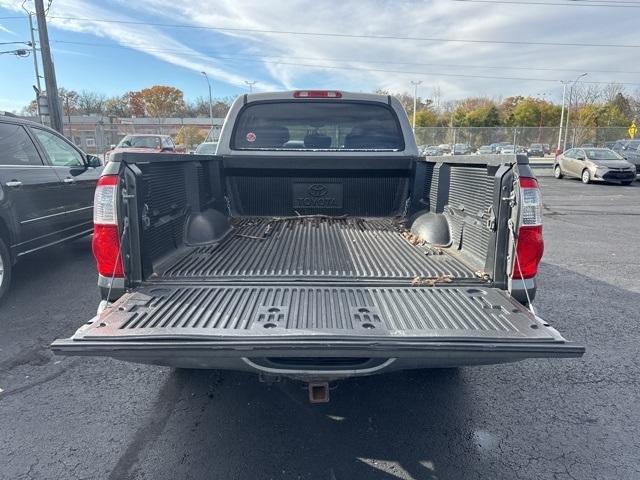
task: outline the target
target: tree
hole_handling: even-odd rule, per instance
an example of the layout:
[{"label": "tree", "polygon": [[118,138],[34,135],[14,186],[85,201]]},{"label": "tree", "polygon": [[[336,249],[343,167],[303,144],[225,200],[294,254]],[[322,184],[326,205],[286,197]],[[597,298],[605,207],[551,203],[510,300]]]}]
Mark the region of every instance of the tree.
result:
[{"label": "tree", "polygon": [[622,92],[618,92],[613,99],[608,102],[610,106],[615,108],[623,115],[629,120],[633,117],[633,113],[630,101]]},{"label": "tree", "polygon": [[192,148],[196,146],[205,141],[208,132],[191,125],[189,126],[183,126],[178,132],[176,136],[176,143],[184,145],[188,148]]},{"label": "tree", "polygon": [[156,85],[142,90],[141,89],[140,94],[144,105],[145,111],[148,115],[159,119],[168,117],[180,111],[184,106],[183,92],[175,87]]},{"label": "tree", "polygon": [[36,100],[32,100],[29,104],[22,109],[22,113],[26,116],[37,116],[38,114],[38,107],[37,102]]},{"label": "tree", "polygon": [[540,109],[538,103],[533,98],[526,98],[519,101],[512,110],[505,123],[509,126],[522,126],[529,127],[540,126],[542,122]]},{"label": "tree", "polygon": [[97,92],[82,90],[77,96],[77,107],[78,113],[89,115],[90,114],[102,114],[104,111],[104,106],[106,98],[106,95]]},{"label": "tree", "polygon": [[62,103],[64,115],[66,115],[68,119],[69,123],[71,122],[70,115],[77,113],[78,97],[78,93],[72,90],[68,90],[64,88],[58,88],[58,95]]},{"label": "tree", "polygon": [[121,96],[116,96],[105,99],[104,110],[106,115],[110,116],[123,117],[127,117],[131,116],[131,111],[127,97],[125,95]]},{"label": "tree", "polygon": [[500,121],[499,112],[495,104],[489,104],[475,109],[467,113],[466,116],[465,121],[467,125],[475,127],[494,127],[500,125]]},{"label": "tree", "polygon": [[144,100],[141,91],[129,91],[122,96],[127,101],[129,111],[132,116],[141,117],[145,116],[145,109]]},{"label": "tree", "polygon": [[436,126],[438,118],[436,114],[432,110],[428,109],[429,110],[422,110],[416,113],[416,127],[431,127]]}]

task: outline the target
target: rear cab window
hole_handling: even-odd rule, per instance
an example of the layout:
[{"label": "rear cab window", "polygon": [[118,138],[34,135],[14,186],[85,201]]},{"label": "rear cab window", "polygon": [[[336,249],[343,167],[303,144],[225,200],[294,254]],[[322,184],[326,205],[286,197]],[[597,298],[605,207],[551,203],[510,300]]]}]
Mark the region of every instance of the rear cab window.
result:
[{"label": "rear cab window", "polygon": [[315,150],[338,151],[404,151],[404,140],[399,121],[393,109],[383,103],[367,102],[301,100],[291,101],[283,100],[250,103],[241,110],[236,121],[231,143],[231,150],[281,150],[304,151]]}]

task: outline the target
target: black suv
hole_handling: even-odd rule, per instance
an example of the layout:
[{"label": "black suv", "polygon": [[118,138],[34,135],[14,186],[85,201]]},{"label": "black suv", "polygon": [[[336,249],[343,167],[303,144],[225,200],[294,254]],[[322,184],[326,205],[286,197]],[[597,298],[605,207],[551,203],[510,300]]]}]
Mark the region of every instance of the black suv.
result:
[{"label": "black suv", "polygon": [[629,162],[636,166],[636,170],[640,175],[640,140],[634,140],[625,139],[616,141],[614,145],[610,148],[617,153],[622,156]]},{"label": "black suv", "polygon": [[13,266],[20,256],[66,241],[90,234],[93,227],[93,197],[96,184],[102,170],[99,158],[92,155],[86,155],[64,137],[53,130],[39,124],[7,116],[0,116],[0,299],[5,294],[10,283]]}]

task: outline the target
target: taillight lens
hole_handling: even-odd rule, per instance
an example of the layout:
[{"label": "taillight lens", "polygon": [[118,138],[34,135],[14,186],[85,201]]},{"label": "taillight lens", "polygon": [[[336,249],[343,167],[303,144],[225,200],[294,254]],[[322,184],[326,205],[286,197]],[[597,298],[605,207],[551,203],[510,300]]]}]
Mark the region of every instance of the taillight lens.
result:
[{"label": "taillight lens", "polygon": [[105,175],[99,179],[94,196],[94,232],[92,244],[93,253],[96,260],[98,272],[102,275],[108,277],[123,277],[124,273],[120,250],[120,241],[118,229],[117,207],[116,202],[118,179],[118,175]]},{"label": "taillight lens", "polygon": [[537,180],[533,178],[521,177],[519,181],[520,187],[520,220],[516,245],[517,260],[514,262],[512,278],[517,279],[527,279],[536,276],[539,264],[544,251],[544,244],[542,234],[542,204],[541,195]]}]

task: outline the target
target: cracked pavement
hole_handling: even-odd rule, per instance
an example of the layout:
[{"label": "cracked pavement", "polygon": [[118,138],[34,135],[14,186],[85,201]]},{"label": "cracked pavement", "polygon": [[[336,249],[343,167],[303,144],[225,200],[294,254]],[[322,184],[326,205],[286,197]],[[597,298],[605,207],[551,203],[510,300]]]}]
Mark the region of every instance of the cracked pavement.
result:
[{"label": "cracked pavement", "polygon": [[287,382],[264,385],[253,375],[217,371],[180,372],[165,368],[122,363],[109,359],[53,356],[46,346],[56,337],[69,336],[94,313],[99,298],[88,238],[24,259],[15,270],[15,284],[0,309],[0,479],[172,479],[176,478],[267,479],[559,479],[640,479],[640,390],[638,386],[640,375],[640,181],[630,187],[583,185],[578,181],[543,178],[546,251],[539,278],[537,312],[570,339],[585,344],[588,352],[579,360],[530,360],[514,364],[468,368],[452,371],[417,371],[340,381],[328,405],[310,405],[300,384]]}]

